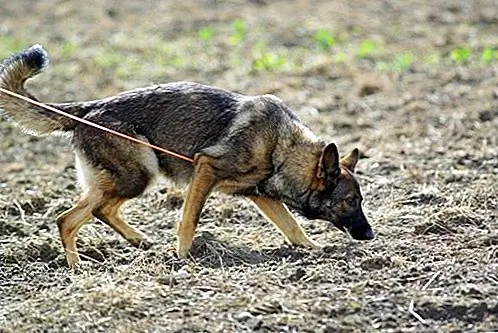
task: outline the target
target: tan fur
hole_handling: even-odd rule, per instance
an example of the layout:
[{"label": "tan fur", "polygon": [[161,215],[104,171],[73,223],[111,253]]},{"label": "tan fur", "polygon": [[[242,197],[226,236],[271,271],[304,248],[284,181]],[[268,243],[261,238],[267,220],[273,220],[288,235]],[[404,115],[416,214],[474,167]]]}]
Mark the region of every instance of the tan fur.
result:
[{"label": "tan fur", "polygon": [[287,207],[282,203],[278,201],[263,197],[252,197],[250,198],[262,214],[264,216],[271,222],[283,233],[290,244],[296,245],[312,249],[320,249],[319,245],[310,240],[304,231],[292,215]]}]

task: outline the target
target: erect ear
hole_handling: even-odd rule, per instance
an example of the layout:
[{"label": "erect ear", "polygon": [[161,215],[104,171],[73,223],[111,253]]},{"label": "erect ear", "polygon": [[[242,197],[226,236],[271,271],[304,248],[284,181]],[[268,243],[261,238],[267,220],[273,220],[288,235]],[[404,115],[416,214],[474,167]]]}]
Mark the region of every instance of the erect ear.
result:
[{"label": "erect ear", "polygon": [[319,161],[317,178],[324,180],[326,182],[330,182],[340,175],[339,159],[339,155],[337,147],[334,143],[328,143],[322,151],[322,153]]},{"label": "erect ear", "polygon": [[349,154],[345,156],[340,159],[340,164],[341,164],[347,168],[352,172],[354,172],[355,167],[359,159],[359,152],[358,148],[354,148]]}]

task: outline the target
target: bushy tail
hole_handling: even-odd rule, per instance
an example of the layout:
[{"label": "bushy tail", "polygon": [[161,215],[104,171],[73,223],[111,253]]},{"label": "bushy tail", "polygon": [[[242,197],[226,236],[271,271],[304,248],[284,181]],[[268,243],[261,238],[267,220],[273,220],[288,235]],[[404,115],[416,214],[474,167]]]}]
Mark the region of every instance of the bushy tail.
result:
[{"label": "bushy tail", "polygon": [[[75,121],[42,108],[31,104],[25,101],[9,95],[0,91],[0,113],[4,113],[8,118],[28,132],[32,134],[39,135],[48,134],[57,131],[68,131],[75,127]],[[8,58],[0,64],[0,87],[16,93],[37,100],[25,90],[24,85],[26,80],[36,75],[45,69],[49,62],[47,54],[41,45],[34,45]],[[60,105],[53,104],[55,107]]]}]

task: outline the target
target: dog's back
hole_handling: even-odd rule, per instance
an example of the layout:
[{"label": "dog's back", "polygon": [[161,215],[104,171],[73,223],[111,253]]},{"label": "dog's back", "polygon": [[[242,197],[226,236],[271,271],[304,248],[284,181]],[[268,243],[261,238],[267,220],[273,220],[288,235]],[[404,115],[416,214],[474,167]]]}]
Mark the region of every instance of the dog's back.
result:
[{"label": "dog's back", "polygon": [[[191,157],[207,150],[216,156],[232,149],[234,161],[244,163],[254,149],[254,140],[265,140],[265,146],[271,146],[281,129],[276,126],[288,125],[298,118],[279,100],[271,96],[246,96],[225,90],[191,82],[176,82],[131,90],[105,99],[91,101],[68,103],[45,103],[65,112],[120,132],[146,140],[155,145],[168,148],[180,154]],[[32,134],[49,134],[55,132],[74,132],[73,140],[79,164],[85,163],[97,169],[120,169],[114,165],[119,157],[127,156],[132,153],[109,148],[110,143],[106,141],[107,135],[86,125],[50,112],[0,92],[0,106],[13,121]],[[23,88],[25,80],[41,72],[47,65],[48,59],[44,50],[37,45],[8,58],[2,65],[0,72],[0,86],[32,98],[35,98]],[[179,183],[187,183],[194,169],[191,164],[156,151],[149,151],[148,156],[156,155],[159,171],[164,175]],[[113,144],[124,150],[128,147],[132,149],[136,146],[128,142],[120,143],[123,139],[112,138]],[[224,142],[232,142],[231,136],[238,136],[237,145],[223,146]]]}]

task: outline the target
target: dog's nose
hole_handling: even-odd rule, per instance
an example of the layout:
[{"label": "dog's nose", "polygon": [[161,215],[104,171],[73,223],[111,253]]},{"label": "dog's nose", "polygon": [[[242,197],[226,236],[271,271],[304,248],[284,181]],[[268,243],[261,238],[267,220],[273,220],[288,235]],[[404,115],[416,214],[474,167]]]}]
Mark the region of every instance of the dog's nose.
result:
[{"label": "dog's nose", "polygon": [[369,240],[374,239],[375,235],[372,229],[370,228],[369,228],[365,231],[364,236],[364,238],[365,240]]},{"label": "dog's nose", "polygon": [[375,237],[374,233],[372,229],[368,224],[367,226],[362,228],[352,229],[351,232],[350,231],[352,237],[357,240],[370,240],[374,238]]}]

